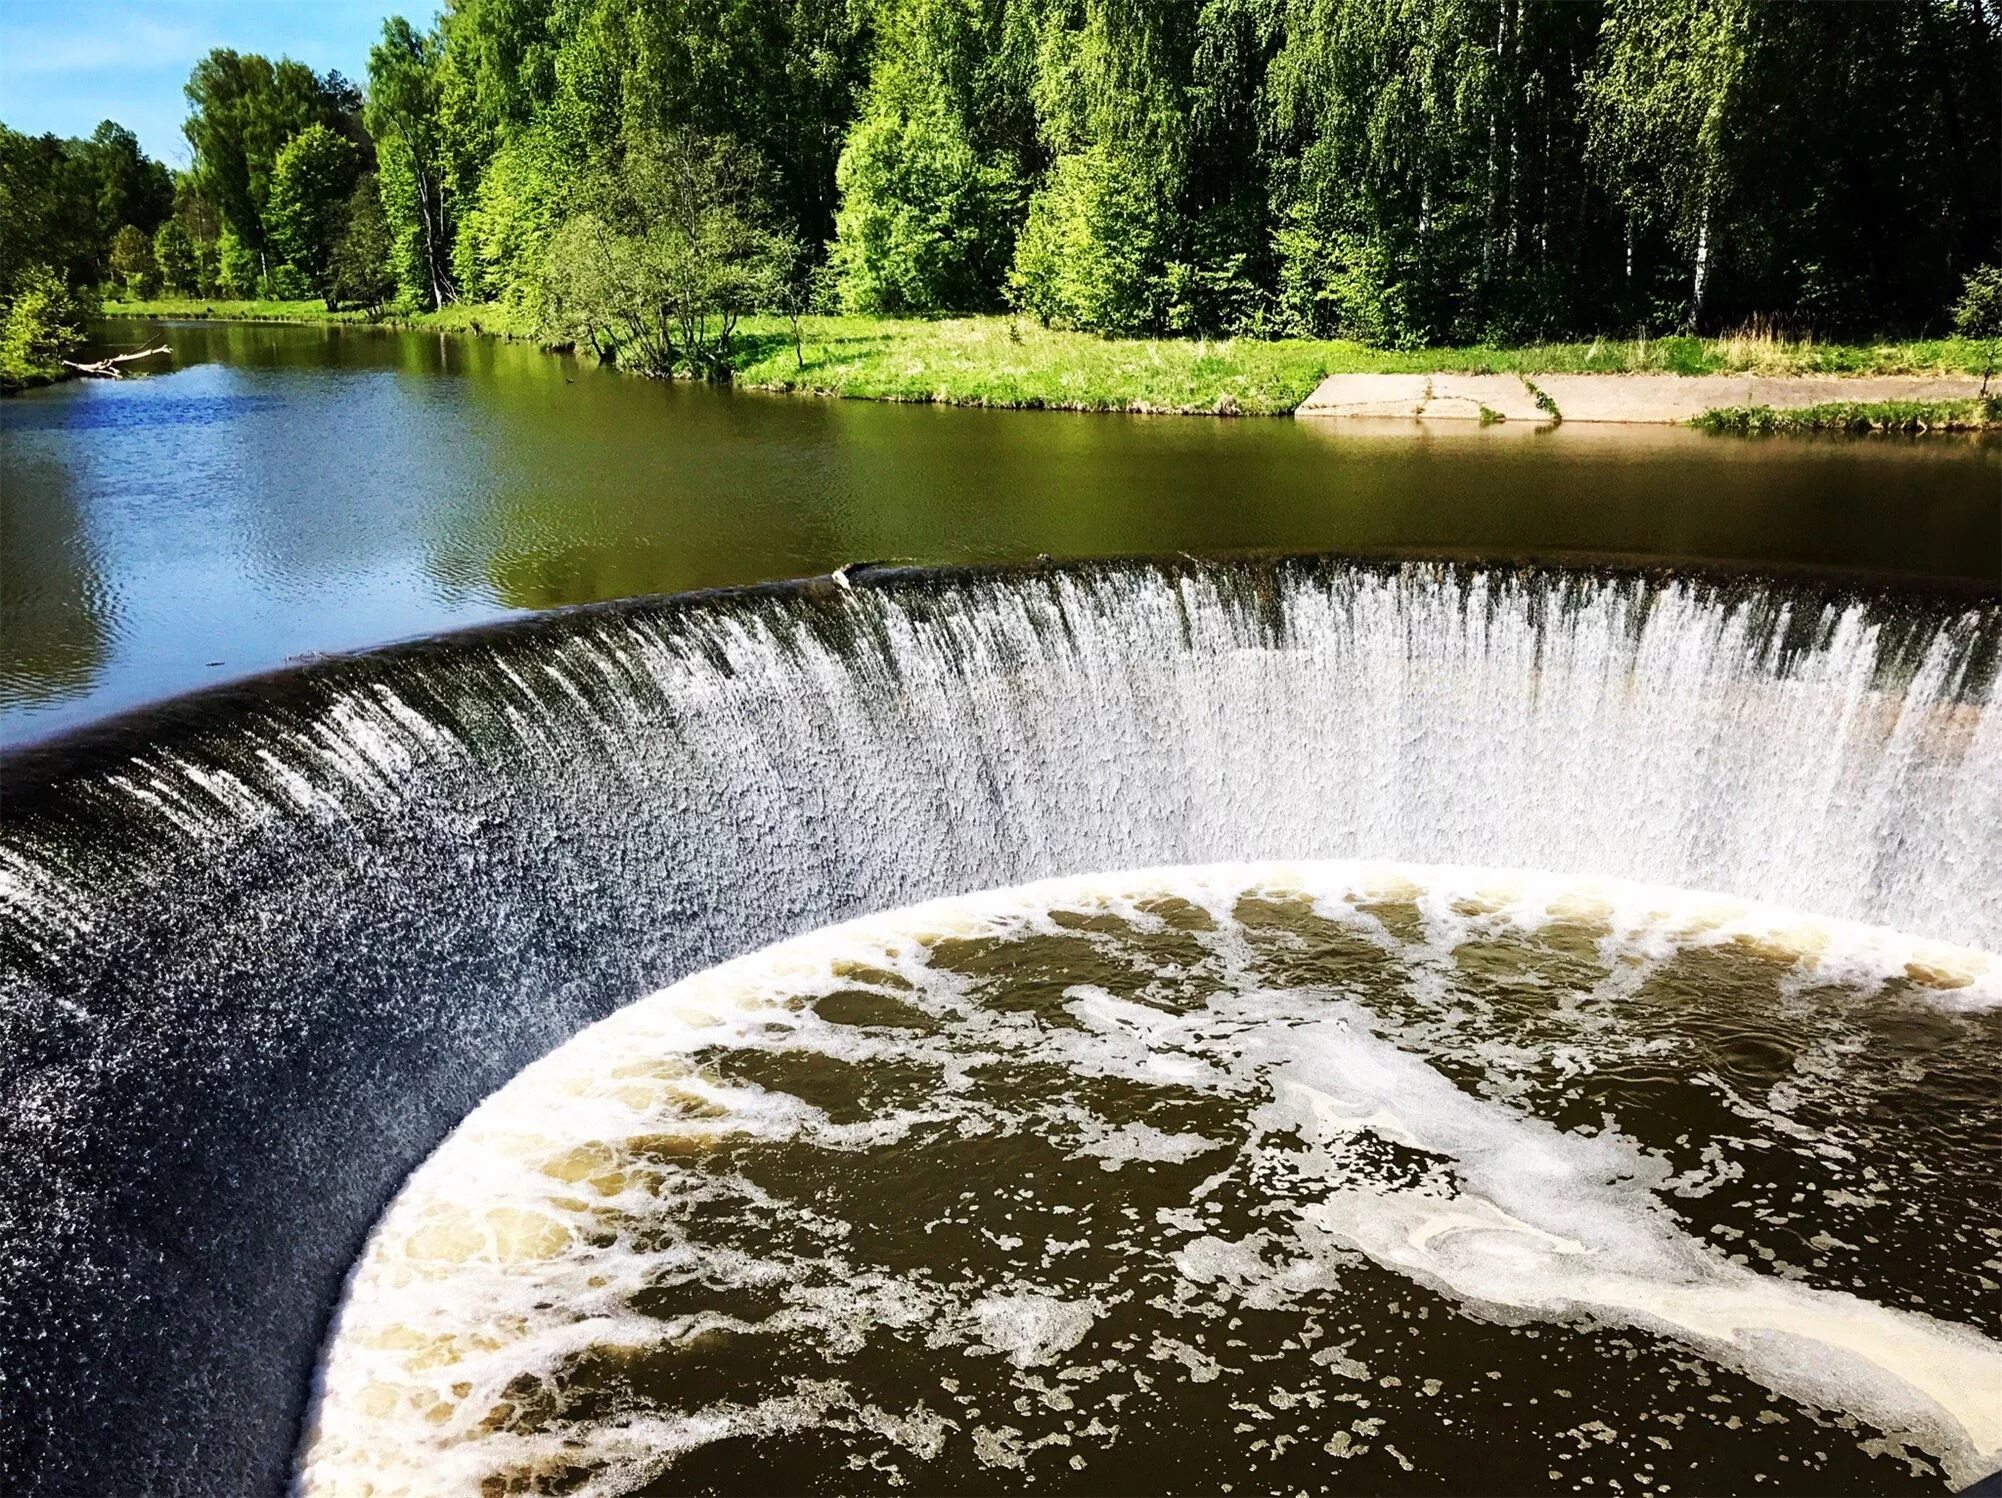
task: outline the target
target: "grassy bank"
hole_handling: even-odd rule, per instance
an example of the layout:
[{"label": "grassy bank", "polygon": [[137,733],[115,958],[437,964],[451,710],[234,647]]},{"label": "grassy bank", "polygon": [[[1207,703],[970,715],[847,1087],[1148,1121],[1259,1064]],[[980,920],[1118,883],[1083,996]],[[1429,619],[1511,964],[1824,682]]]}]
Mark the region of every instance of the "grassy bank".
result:
[{"label": "grassy bank", "polygon": [[[1110,339],[1043,328],[1032,320],[994,316],[925,321],[828,316],[804,319],[798,358],[789,324],[778,318],[749,318],[742,323],[735,366],[739,381],[748,387],[872,399],[1060,409],[1282,414],[1291,411],[1327,375],[1337,373],[1706,373],[1929,375],[1980,373],[1983,350],[1971,341],[1950,339],[1868,344],[1838,344],[1770,337],[1611,339],[1502,348],[1478,346],[1386,351],[1342,340]],[[308,323],[369,323],[364,313],[328,313],[319,302],[164,300],[106,303],[107,315]],[[487,304],[384,316],[376,324],[519,338],[536,336],[528,318]]]},{"label": "grassy bank", "polygon": [[437,312],[390,310],[375,316],[358,310],[328,311],[321,300],[237,300],[210,298],[107,299],[101,307],[102,316],[322,325],[348,325],[424,329],[523,339],[535,337],[533,323],[498,305],[451,305]]},{"label": "grassy bank", "polygon": [[1691,424],[1706,431],[1743,434],[1840,432],[1849,433],[1898,433],[1969,432],[2002,430],[2002,397],[1984,399],[1936,402],[1924,401],[1838,402],[1785,410],[1764,406],[1718,408],[1704,413]]}]

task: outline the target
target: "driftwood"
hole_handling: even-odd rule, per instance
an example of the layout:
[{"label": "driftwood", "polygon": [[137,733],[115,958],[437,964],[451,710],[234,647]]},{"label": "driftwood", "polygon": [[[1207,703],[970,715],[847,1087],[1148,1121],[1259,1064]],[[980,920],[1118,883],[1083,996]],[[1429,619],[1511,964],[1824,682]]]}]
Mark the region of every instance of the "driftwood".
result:
[{"label": "driftwood", "polygon": [[165,344],[155,347],[119,355],[93,362],[59,361],[68,369],[83,376],[106,378],[124,378],[126,372],[121,366],[171,352],[170,347]]}]

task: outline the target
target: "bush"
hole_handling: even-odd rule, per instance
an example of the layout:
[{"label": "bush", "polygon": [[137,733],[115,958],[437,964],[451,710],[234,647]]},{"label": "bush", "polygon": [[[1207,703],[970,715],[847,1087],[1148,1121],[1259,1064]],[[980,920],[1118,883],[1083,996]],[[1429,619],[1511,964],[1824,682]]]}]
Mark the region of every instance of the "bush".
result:
[{"label": "bush", "polygon": [[1415,347],[1425,341],[1389,254],[1381,243],[1358,234],[1324,232],[1301,210],[1296,209],[1292,221],[1274,236],[1279,265],[1277,302],[1282,329],[1299,337],[1345,337],[1376,347]]},{"label": "bush", "polygon": [[289,263],[281,262],[272,266],[264,284],[265,294],[274,300],[289,301],[306,300],[321,293],[299,268]]},{"label": "bush", "polygon": [[86,322],[95,309],[90,296],[72,290],[46,266],[33,266],[22,272],[0,329],[0,388],[10,389],[60,378],[63,371],[61,361],[76,351],[84,341]]},{"label": "bush", "polygon": [[217,287],[225,297],[240,299],[254,298],[258,293],[261,277],[260,259],[254,249],[244,243],[230,230],[226,228],[220,232],[217,242]]},{"label": "bush", "polygon": [[1981,394],[1985,397],[1998,363],[1998,351],[2002,351],[2002,266],[1991,265],[1978,268],[1966,278],[1961,296],[1954,310],[1954,326],[1959,336],[1986,344]]},{"label": "bush", "polygon": [[639,373],[666,378],[682,370],[707,379],[728,379],[737,324],[744,313],[780,303],[784,278],[798,250],[791,238],[764,228],[756,157],[728,138],[706,138],[690,132],[644,132],[629,139],[620,158],[604,163],[579,199],[594,206],[569,218],[551,239],[543,260],[541,323],[545,338],[583,344]]}]

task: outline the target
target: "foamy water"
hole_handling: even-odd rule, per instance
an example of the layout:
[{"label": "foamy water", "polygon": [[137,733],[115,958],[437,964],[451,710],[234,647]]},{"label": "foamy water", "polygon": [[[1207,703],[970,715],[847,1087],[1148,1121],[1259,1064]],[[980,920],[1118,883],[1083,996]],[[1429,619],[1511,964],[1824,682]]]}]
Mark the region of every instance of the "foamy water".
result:
[{"label": "foamy water", "polygon": [[[1992,951],[2002,949],[2002,722],[1993,707],[2002,614],[1992,602],[1685,575],[1305,559],[1079,564],[989,573],[860,572],[834,583],[617,605],[310,667],[7,762],[0,836],[0,1352],[0,1465],[111,1493],[185,1483],[268,1493],[287,1480],[329,1306],[385,1201],[449,1131],[521,1069],[635,997],[774,941],[876,911],[1073,872],[1261,858],[1367,858],[1531,868],[1724,892]],[[1294,1311],[1232,1305],[1220,1341],[1173,1311],[1186,1262],[1244,1264],[1313,1229],[1294,1164],[1269,1149],[1205,1198],[1220,1249],[1175,1240],[1202,1179],[1242,1152],[1276,1082],[1101,1077],[1008,1051],[993,1073],[929,1056],[975,1044],[961,1022],[883,1034],[851,995],[839,1038],[881,1048],[869,1069],[746,1041],[691,1063],[735,1108],[801,1105],[806,1122],[720,1130],[697,1181],[648,1167],[623,1252],[668,1253],[665,1223],[699,1220],[687,1288],[587,1286],[643,1352],[608,1360],[590,1332],[474,1420],[457,1394],[438,1418],[541,1453],[586,1430],[591,1450],[676,1451],[667,1486],[823,1484],[851,1458],[890,1463],[890,1428],[929,1452],[911,1482],[992,1488],[997,1474],[1102,1487],[1105,1461],[1190,1488],[1246,1480],[1204,1455],[1256,1447],[1270,1485],[1325,1480],[1329,1454],[1245,1383],[1307,1345]],[[1533,961],[1499,937],[1438,961],[1368,945],[1288,967],[1255,922],[1253,989],[1340,988],[1379,1037],[1487,1100],[1577,1134],[1602,1122],[1673,1166],[1670,1210],[1728,1261],[1922,1314],[1980,1318],[1996,1297],[1968,1244],[1989,1099],[1938,1059],[1988,1020],[1947,998],[1913,1011],[1903,990],[1954,979],[1925,956],[1885,986],[1898,1033],[1816,1028],[1754,940],[1676,949],[1619,1026],[1583,1002],[1538,1018],[1542,996],[1624,983],[1548,923]],[[1334,1459],[1381,1491],[1460,1463],[1535,1486],[1594,1462],[1599,1481],[1677,1476],[1618,1408],[1704,1424],[1706,1472],[1885,1487],[1890,1463],[1807,1428],[1659,1404],[1693,1377],[1647,1350],[1696,1331],[1605,1330],[1652,1379],[1565,1384],[1618,1434],[1546,1424],[1540,1310],[1471,1302],[1344,1248],[1329,1370],[1364,1363],[1405,1383],[1350,1411],[1351,1426],[1442,1383],[1413,1474],[1365,1429]],[[799,1297],[853,1295],[858,1273],[936,1290],[960,1341],[914,1350],[887,1332],[831,1353]],[[1153,956],[1108,957],[1052,938],[1049,980],[966,975],[977,1006],[1077,1031],[1071,987],[1131,1000]],[[1014,1411],[1050,1340],[1081,1323],[1061,1364],[1099,1368],[1074,1431]],[[1811,1118],[1859,1069],[1904,1133],[1866,1111]],[[728,1316],[765,1330],[646,1341],[663,1315]],[[823,1218],[872,1244],[846,1268],[798,1235]],[[1521,1023],[1466,1037],[1487,1010],[1430,1011],[1472,984]],[[1036,1173],[1029,1200],[997,1210],[1003,1168]],[[1231,986],[1218,961],[1180,943],[1192,982]],[[1379,1341],[1427,1309],[1407,1367]],[[913,1408],[908,1387],[947,1377],[962,1393]],[[684,1212],[647,1204],[669,1187],[707,1193]],[[735,1464],[756,1420],[762,1484]],[[1657,1129],[1628,1089],[1674,1099]],[[1400,942],[1433,917],[1382,912]],[[1641,1043],[1683,1060],[1671,1087]],[[722,1261],[762,1274],[716,1289]]]},{"label": "foamy water", "polygon": [[328,1348],[299,1470],[305,1494],[472,1493],[499,1482],[595,1496],[655,1483],[755,1491],[798,1485],[1100,1489],[1157,1469],[1152,1486],[1207,1492],[1219,1482],[1563,1488],[1593,1474],[1653,1489],[1963,1482],[2002,1465],[2002,1320],[1994,1293],[2001,1228],[1997,1038],[2002,964],[1988,954],[1739,901],[1626,883],[1405,864],[1220,865],[1058,880],[911,907],[821,930],[713,968],[622,1009],[531,1067],[478,1108],[404,1187],[355,1270]]}]

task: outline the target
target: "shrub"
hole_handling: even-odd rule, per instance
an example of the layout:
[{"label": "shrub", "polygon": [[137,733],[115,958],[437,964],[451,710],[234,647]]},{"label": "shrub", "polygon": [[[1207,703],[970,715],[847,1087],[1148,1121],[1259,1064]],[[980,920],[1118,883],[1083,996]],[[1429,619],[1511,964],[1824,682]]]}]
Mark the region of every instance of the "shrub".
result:
[{"label": "shrub", "polygon": [[257,296],[261,278],[260,260],[255,250],[237,237],[233,231],[225,228],[220,232],[217,242],[217,287],[225,296],[242,299]]},{"label": "shrub", "polygon": [[90,296],[74,291],[46,266],[32,266],[21,273],[0,329],[0,386],[9,389],[58,378],[62,372],[61,362],[84,342],[85,324],[94,309]]},{"label": "shrub", "polygon": [[640,373],[666,378],[683,369],[702,378],[725,379],[729,376],[736,326],[745,312],[776,305],[795,247],[790,238],[767,229],[756,189],[759,173],[755,156],[727,138],[705,138],[690,132],[644,132],[629,139],[620,158],[602,164],[581,200],[594,205],[565,221],[548,244],[543,264],[541,321],[544,335],[558,342],[580,342]]},{"label": "shrub", "polygon": [[1977,268],[1966,279],[1961,296],[1954,310],[1954,327],[1960,336],[1985,343],[1985,355],[1981,394],[1985,397],[1998,363],[1998,352],[2002,350],[2002,266],[1991,265]]},{"label": "shrub", "polygon": [[832,259],[843,305],[853,312],[901,314],[990,307],[1010,250],[1012,222],[1021,188],[1012,168],[981,162],[940,90],[879,79],[868,111],[852,129],[836,170],[841,200]]}]

